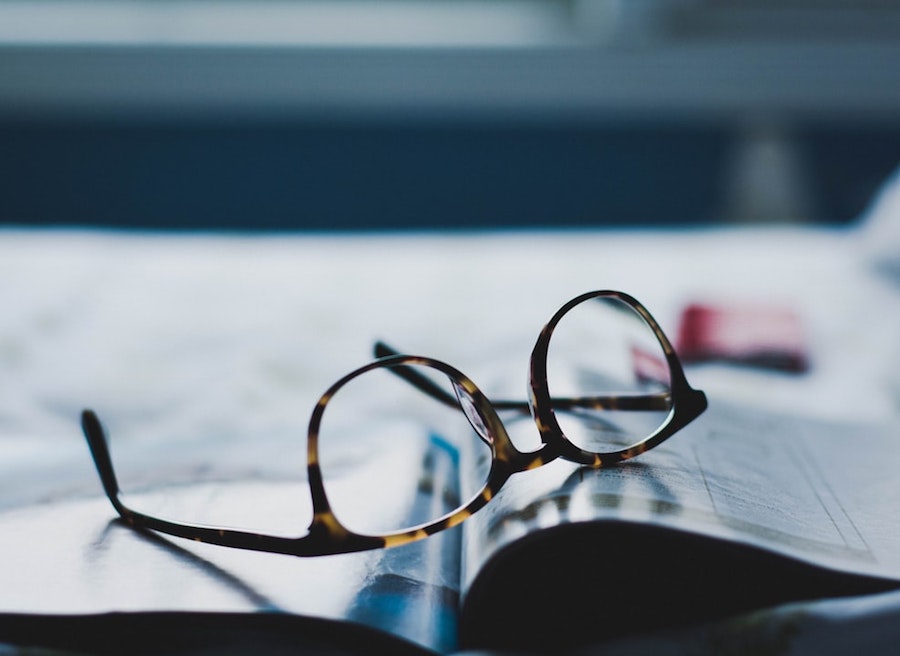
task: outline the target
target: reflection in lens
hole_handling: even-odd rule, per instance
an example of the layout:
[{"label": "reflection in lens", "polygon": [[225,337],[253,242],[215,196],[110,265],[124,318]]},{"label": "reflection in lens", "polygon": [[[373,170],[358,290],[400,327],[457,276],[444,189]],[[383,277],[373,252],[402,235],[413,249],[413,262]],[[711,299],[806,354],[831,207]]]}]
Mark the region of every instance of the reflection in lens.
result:
[{"label": "reflection in lens", "polygon": [[565,436],[578,447],[596,453],[616,451],[635,445],[654,433],[665,423],[671,410],[670,373],[663,348],[652,329],[635,309],[615,296],[597,296],[576,305],[561,318],[552,335],[548,349],[547,380],[555,416]]},{"label": "reflection in lens", "polygon": [[473,427],[468,415],[483,429],[483,421],[474,407],[462,408],[456,401],[451,405],[421,391],[396,374],[400,367],[414,368],[445,390],[448,399],[457,399],[457,390],[446,375],[424,365],[404,364],[376,368],[352,379],[338,390],[325,409],[319,435],[319,457],[326,493],[336,516],[349,530],[364,534],[380,534],[404,530],[436,520],[464,505],[484,487],[491,461],[491,448]]}]

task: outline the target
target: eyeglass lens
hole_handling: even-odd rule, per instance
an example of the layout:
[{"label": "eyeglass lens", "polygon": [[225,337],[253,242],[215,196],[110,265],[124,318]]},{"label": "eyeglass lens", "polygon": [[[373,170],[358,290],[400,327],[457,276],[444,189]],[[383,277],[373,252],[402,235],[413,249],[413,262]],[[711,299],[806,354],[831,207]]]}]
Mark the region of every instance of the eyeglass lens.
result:
[{"label": "eyeglass lens", "polygon": [[[325,490],[335,515],[341,523],[354,532],[375,535],[404,530],[434,521],[466,504],[481,491],[487,480],[492,458],[491,447],[480,432],[486,431],[484,420],[456,382],[443,373],[425,365],[405,364],[375,368],[351,380],[338,390],[325,408],[319,434],[319,457]],[[419,390],[391,370],[403,366],[429,378],[445,392],[447,399],[458,399],[459,403],[443,402]]]},{"label": "eyeglass lens", "polygon": [[586,300],[575,306],[561,318],[550,339],[547,360],[547,382],[557,421],[564,435],[577,447],[595,453],[617,451],[643,441],[665,423],[671,410],[671,377],[665,352],[652,328],[636,309],[616,296],[598,296]]}]

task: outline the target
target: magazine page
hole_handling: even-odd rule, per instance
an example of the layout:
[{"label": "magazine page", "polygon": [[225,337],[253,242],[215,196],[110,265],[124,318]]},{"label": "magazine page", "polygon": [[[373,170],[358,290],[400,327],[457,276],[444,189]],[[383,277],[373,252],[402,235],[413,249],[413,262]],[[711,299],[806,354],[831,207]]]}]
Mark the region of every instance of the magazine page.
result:
[{"label": "magazine page", "polygon": [[[583,468],[561,461],[514,475],[486,508],[464,526],[463,645],[496,646],[502,623],[495,614],[489,627],[478,619],[493,607],[528,622],[533,607],[534,620],[550,626],[557,619],[556,640],[564,628],[580,632],[579,639],[600,638],[593,630],[601,627],[604,635],[663,627],[678,620],[694,621],[797,598],[867,592],[900,586],[900,534],[892,510],[900,501],[893,468],[900,459],[897,425],[815,421],[712,400],[706,413],[663,445],[621,465],[597,470]],[[562,592],[582,588],[592,589],[587,599],[577,602]],[[597,619],[579,628],[576,619],[592,615]]]}]

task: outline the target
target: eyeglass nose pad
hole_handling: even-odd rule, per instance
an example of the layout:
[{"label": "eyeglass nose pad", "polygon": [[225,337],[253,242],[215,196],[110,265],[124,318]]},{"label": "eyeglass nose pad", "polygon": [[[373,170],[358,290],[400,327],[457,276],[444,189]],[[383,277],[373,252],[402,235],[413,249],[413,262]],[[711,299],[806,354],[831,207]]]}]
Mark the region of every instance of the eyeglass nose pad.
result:
[{"label": "eyeglass nose pad", "polygon": [[470,424],[482,440],[488,445],[492,445],[494,441],[494,437],[477,408],[477,404],[469,391],[464,388],[459,382],[451,381],[459,404]]}]

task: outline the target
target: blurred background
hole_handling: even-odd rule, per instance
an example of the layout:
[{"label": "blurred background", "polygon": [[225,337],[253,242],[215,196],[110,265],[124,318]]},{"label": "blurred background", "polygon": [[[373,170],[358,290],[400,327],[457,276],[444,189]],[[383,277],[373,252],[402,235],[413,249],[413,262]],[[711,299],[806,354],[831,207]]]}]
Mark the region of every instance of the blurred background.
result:
[{"label": "blurred background", "polygon": [[62,225],[191,230],[353,230],[705,225],[766,222],[843,224],[854,221],[900,160],[900,3],[886,0],[0,0],[0,225]]}]

